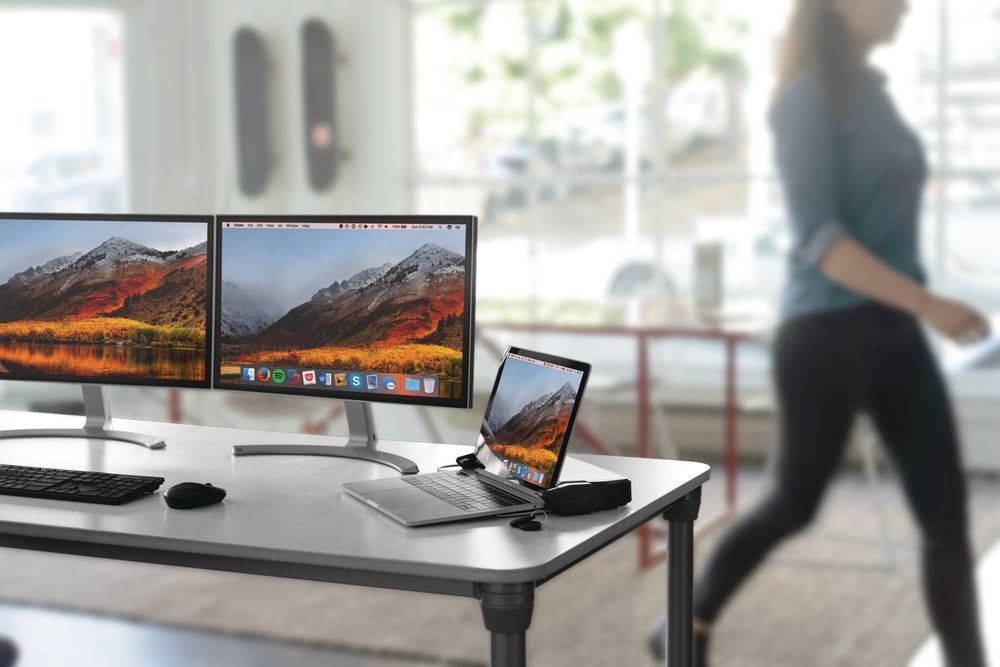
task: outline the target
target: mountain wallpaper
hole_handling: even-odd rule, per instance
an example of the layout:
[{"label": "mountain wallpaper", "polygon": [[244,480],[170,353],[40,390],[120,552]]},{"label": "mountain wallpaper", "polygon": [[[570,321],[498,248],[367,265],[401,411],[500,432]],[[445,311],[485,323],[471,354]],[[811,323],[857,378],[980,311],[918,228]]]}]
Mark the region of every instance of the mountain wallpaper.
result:
[{"label": "mountain wallpaper", "polygon": [[204,355],[207,306],[207,248],[205,242],[179,250],[161,250],[113,235],[95,247],[85,248],[15,272],[0,288],[0,373],[73,375],[78,376],[124,375],[138,378],[204,380]]},{"label": "mountain wallpaper", "polygon": [[493,405],[486,419],[488,428],[484,428],[482,432],[492,453],[498,458],[524,464],[544,471],[546,482],[551,482],[554,469],[563,448],[578,389],[573,383],[567,381],[556,391],[544,394],[527,403],[511,417],[501,424],[493,417],[497,408]]},{"label": "mountain wallpaper", "polygon": [[462,376],[463,333],[465,325],[465,256],[427,241],[395,260],[367,267],[348,276],[337,276],[337,269],[311,271],[306,275],[313,285],[311,298],[283,309],[277,306],[281,298],[229,279],[222,283],[221,322],[222,380],[238,381],[240,365],[247,364],[392,373],[437,375],[442,392],[453,389]]}]

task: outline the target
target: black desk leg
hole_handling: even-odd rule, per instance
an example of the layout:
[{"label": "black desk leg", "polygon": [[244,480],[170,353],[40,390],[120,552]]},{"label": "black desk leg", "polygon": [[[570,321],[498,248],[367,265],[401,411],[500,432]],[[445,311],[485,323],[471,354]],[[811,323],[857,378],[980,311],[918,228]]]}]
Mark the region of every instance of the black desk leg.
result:
[{"label": "black desk leg", "polygon": [[525,634],[531,622],[534,602],[534,584],[481,584],[479,588],[479,597],[486,627],[491,633],[491,667],[526,667],[526,647]]},{"label": "black desk leg", "polygon": [[700,509],[702,490],[699,486],[664,511],[664,518],[668,521],[667,586],[667,667],[692,667],[694,663],[693,648],[693,584],[694,564],[693,560],[694,533],[693,528]]}]

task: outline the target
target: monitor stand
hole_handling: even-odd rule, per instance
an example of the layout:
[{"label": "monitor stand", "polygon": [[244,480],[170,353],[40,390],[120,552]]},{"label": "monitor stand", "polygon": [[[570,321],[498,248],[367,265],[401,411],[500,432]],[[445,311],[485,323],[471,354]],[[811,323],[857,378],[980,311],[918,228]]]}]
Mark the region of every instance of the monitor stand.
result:
[{"label": "monitor stand", "polygon": [[109,403],[105,386],[99,385],[82,385],[85,422],[82,428],[0,430],[0,439],[45,437],[60,438],[82,438],[120,441],[145,447],[149,449],[161,449],[165,447],[164,439],[156,436],[133,432],[120,431],[113,429]]},{"label": "monitor stand", "polygon": [[233,456],[281,454],[282,455],[310,455],[357,459],[381,464],[395,469],[403,474],[413,474],[419,472],[417,465],[412,461],[404,457],[379,450],[371,403],[346,400],[345,407],[348,424],[349,437],[345,445],[313,445],[279,444],[239,445],[233,447]]}]

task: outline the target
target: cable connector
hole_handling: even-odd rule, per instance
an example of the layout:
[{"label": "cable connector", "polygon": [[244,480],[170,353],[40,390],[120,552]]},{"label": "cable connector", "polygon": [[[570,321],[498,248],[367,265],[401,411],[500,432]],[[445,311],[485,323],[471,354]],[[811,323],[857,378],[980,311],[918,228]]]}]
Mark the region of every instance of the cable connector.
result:
[{"label": "cable connector", "polygon": [[464,470],[484,469],[485,467],[476,457],[474,453],[461,456],[456,459],[456,463]]}]

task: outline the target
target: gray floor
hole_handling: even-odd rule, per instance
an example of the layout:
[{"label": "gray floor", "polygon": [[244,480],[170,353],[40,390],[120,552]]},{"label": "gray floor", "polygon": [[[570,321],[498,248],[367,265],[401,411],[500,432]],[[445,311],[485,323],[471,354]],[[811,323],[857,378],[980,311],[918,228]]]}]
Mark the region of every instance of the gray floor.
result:
[{"label": "gray floor", "polygon": [[228,635],[179,630],[97,616],[20,605],[0,604],[0,632],[16,640],[21,656],[16,667],[48,667],[78,665],[109,667],[245,667],[429,667],[431,663],[376,656],[354,655],[326,648]]}]

